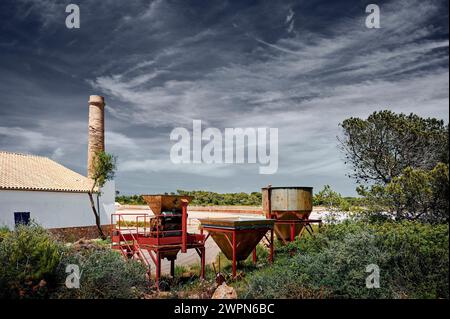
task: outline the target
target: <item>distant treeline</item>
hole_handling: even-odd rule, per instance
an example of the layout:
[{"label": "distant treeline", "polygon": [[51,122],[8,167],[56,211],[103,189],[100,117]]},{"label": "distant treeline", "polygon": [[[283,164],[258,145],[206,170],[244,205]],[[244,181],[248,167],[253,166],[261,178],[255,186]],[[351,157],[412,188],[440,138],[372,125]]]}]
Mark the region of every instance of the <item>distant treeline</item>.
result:
[{"label": "distant treeline", "polygon": [[[172,192],[169,194],[176,195],[186,195],[193,196],[194,198],[190,205],[201,206],[262,206],[262,194],[259,192],[246,193],[242,192],[238,193],[225,193],[223,194],[214,192],[197,190],[192,191],[178,190],[176,193]],[[313,201],[313,205],[317,206],[322,205],[327,206],[331,204],[341,207],[358,205],[360,201],[360,198],[348,197],[342,197],[340,194],[333,192],[329,186],[325,186],[323,190],[314,195]],[[131,205],[146,205],[146,204],[141,195],[136,195],[126,196],[122,195],[115,198],[117,203]]]},{"label": "distant treeline", "polygon": [[191,191],[177,190],[177,193],[181,195],[186,195],[193,196],[194,198],[191,204],[199,206],[230,206],[234,205],[241,206],[260,206],[262,202],[262,196],[260,192],[253,192],[249,194],[244,192],[236,193],[226,193],[222,194],[213,192],[205,191]]},{"label": "distant treeline", "polygon": [[[228,193],[222,194],[213,192],[196,190],[192,191],[178,190],[176,193],[172,192],[169,194],[174,195],[188,195],[194,197],[193,201],[189,204],[197,206],[234,206],[232,205],[240,206],[260,206],[262,201],[262,196],[260,192],[253,192],[249,194],[244,192],[238,193]],[[141,195],[133,195],[129,196],[121,195],[116,197],[116,202],[128,205],[144,205],[146,204]]]},{"label": "distant treeline", "polygon": [[123,195],[117,195],[115,201],[123,205],[146,205],[146,204],[141,195],[129,195],[131,196]]}]

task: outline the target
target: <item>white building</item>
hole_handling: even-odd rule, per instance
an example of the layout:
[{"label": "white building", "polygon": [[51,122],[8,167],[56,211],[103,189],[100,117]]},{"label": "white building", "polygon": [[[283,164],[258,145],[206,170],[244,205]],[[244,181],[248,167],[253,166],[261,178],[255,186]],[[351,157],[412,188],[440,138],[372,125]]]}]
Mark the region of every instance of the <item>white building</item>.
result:
[{"label": "white building", "polygon": [[[73,171],[45,157],[6,152],[0,151],[0,226],[6,226],[12,229],[15,224],[32,220],[55,233],[67,239],[75,240],[82,237],[95,237],[97,233],[94,214],[90,205],[88,194],[92,184],[92,180]],[[102,189],[101,196],[94,194],[94,199],[97,203],[97,208],[100,212],[101,224],[106,226],[110,224],[111,214],[115,212],[115,187],[114,182],[110,182]]]}]

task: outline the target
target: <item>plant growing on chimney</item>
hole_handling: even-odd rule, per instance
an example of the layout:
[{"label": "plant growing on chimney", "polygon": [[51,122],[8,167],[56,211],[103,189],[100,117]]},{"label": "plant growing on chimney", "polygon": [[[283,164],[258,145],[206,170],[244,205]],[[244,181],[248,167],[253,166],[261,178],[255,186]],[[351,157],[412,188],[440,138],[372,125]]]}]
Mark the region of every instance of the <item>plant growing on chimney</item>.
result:
[{"label": "plant growing on chimney", "polygon": [[91,175],[91,178],[94,182],[90,191],[88,194],[91,203],[91,207],[93,212],[95,216],[96,224],[98,229],[99,235],[102,239],[107,239],[101,227],[100,220],[100,213],[95,206],[93,194],[97,192],[99,197],[101,194],[101,189],[105,184],[108,181],[113,179],[115,175],[116,169],[116,164],[117,158],[111,154],[110,154],[103,151],[96,154],[93,171]]}]

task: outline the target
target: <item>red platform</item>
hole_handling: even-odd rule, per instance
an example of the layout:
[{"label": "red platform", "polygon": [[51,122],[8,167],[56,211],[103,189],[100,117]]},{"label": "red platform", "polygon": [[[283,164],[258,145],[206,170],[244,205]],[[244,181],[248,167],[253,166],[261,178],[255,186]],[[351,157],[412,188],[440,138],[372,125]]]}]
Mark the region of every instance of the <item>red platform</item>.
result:
[{"label": "red platform", "polygon": [[[147,266],[151,277],[151,262],[152,260],[156,267],[155,276],[155,280],[158,288],[161,275],[161,263],[162,259],[167,258],[171,263],[171,276],[174,276],[175,261],[179,252],[185,253],[189,249],[195,249],[200,258],[201,266],[200,277],[204,279],[205,273],[205,246],[206,236],[202,234],[191,234],[187,232],[187,201],[183,201],[182,206],[182,214],[172,214],[171,217],[181,217],[182,225],[181,230],[160,230],[160,224],[159,220],[165,217],[161,215],[155,216],[146,213],[134,214],[111,214],[111,221],[112,228],[111,232],[112,248],[118,250],[127,258],[134,258],[139,260]],[[152,230],[150,226],[151,221],[156,224],[156,230]]]}]

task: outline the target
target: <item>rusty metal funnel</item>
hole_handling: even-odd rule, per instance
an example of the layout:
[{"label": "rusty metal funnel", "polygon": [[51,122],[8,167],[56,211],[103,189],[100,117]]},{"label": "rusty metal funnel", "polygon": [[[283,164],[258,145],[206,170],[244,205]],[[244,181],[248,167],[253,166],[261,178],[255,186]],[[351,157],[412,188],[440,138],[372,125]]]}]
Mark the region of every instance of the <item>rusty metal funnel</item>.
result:
[{"label": "rusty metal funnel", "polygon": [[[305,220],[309,218],[310,213],[305,213],[283,212],[272,212],[272,214],[277,220],[282,221],[286,221],[298,219],[299,220]],[[280,240],[289,241],[291,236],[291,229],[290,225],[286,224],[278,224],[274,226],[275,233]],[[294,237],[298,236],[304,228],[304,224],[295,224],[294,229]]]},{"label": "rusty metal funnel", "polygon": [[141,195],[150,208],[155,215],[159,215],[163,212],[181,213],[182,207],[182,200],[184,199],[190,202],[193,198],[192,196],[178,195]]},{"label": "rusty metal funnel", "polygon": [[201,227],[206,229],[224,254],[229,260],[233,260],[233,236],[235,236],[235,256],[237,261],[241,261],[246,259],[264,236],[267,231],[273,228],[274,221],[267,219],[239,218],[214,218],[200,219]]},{"label": "rusty metal funnel", "polygon": [[[313,197],[313,187],[299,187],[271,187],[262,189],[263,201],[263,210],[267,218],[273,218],[279,221],[302,220],[307,220],[309,217],[313,209],[312,201]],[[294,233],[291,235],[291,225],[278,222],[275,226],[275,233],[280,240],[289,241],[292,235],[295,237],[299,235],[304,228],[304,224],[296,224],[294,227]]]}]

